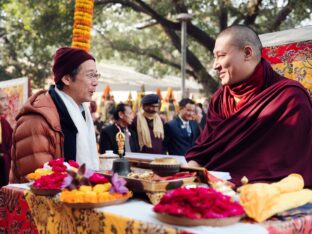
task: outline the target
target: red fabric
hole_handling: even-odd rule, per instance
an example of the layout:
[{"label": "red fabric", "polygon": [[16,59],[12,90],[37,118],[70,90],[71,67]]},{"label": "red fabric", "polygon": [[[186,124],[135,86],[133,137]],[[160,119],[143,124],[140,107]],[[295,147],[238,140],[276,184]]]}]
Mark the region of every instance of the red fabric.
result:
[{"label": "red fabric", "polygon": [[[254,96],[260,92],[263,85],[263,70],[262,65],[263,64],[259,63],[251,77],[246,81],[243,83],[234,86],[230,86],[228,85],[224,86],[223,99],[223,106],[222,110],[223,112],[223,116],[227,118],[233,114],[236,111],[241,108],[244,104],[248,102],[250,98]],[[234,97],[235,97],[241,100],[237,103],[235,103]]]},{"label": "red fabric", "polygon": [[13,189],[9,187],[3,187],[0,191],[0,233],[26,233],[37,234],[38,232],[30,211],[29,206],[24,198],[23,191],[25,190],[15,188]]},{"label": "red fabric", "polygon": [[69,74],[75,69],[76,69],[84,62],[88,60],[94,60],[95,62],[95,58],[92,55],[81,49],[68,47],[62,47],[64,48],[59,48],[56,52],[54,56],[54,63],[52,68],[54,75],[54,79],[55,83],[62,79],[63,76]]},{"label": "red fabric", "polygon": [[285,63],[290,63],[294,61],[301,61],[309,59],[311,59],[312,49],[312,42],[311,40],[309,41],[305,41],[288,44],[274,46],[263,48],[262,53],[263,58],[267,60],[272,64]]},{"label": "red fabric", "polygon": [[224,88],[222,87],[213,95],[207,115],[207,123],[203,132],[196,142],[195,146],[188,151],[186,155],[187,160],[194,160],[209,170],[223,171],[227,171],[231,173],[233,183],[240,186],[240,181],[243,176],[247,176],[250,182],[261,181],[276,181],[292,173],[300,173],[304,178],[306,187],[312,188],[312,166],[311,162],[312,152],[312,102],[307,92],[298,82],[281,77],[277,73],[273,71],[269,63],[264,60],[262,61],[263,71],[263,86],[260,93],[250,98],[248,102],[226,119],[223,115],[223,108],[222,104]]},{"label": "red fabric", "polygon": [[2,167],[4,167],[0,169],[1,173],[0,174],[0,187],[8,184],[9,179],[9,175],[11,163],[11,159],[10,152],[12,144],[12,131],[13,131],[10,125],[7,120],[3,117],[2,116],[0,117],[2,132],[2,141],[0,145],[0,151],[3,155],[3,156],[0,160],[2,160]]}]

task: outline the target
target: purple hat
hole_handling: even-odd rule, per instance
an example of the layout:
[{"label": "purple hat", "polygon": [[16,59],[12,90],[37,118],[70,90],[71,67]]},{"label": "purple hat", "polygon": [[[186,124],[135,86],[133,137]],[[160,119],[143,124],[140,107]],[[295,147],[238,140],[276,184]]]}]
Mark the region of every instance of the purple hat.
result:
[{"label": "purple hat", "polygon": [[75,69],[79,67],[79,65],[88,60],[94,60],[95,62],[95,58],[91,55],[85,51],[81,49],[66,47],[62,47],[64,48],[59,48],[56,52],[54,56],[54,63],[52,68],[54,76],[54,80],[56,84],[63,76],[69,74]]}]

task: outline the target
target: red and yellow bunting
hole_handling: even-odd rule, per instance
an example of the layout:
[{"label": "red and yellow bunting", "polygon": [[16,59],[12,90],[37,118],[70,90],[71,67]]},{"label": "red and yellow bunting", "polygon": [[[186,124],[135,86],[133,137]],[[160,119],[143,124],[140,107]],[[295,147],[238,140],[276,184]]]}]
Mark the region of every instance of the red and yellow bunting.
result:
[{"label": "red and yellow bunting", "polygon": [[89,51],[90,47],[91,32],[92,24],[92,20],[94,3],[93,0],[76,0],[75,5],[74,20],[74,24],[72,38],[72,47],[77,48],[84,49],[85,51]]}]

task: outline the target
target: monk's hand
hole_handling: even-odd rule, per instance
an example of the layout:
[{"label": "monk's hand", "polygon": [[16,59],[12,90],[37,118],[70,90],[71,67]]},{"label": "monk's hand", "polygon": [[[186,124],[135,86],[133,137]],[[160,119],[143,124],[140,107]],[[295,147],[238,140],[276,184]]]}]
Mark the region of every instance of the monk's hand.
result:
[{"label": "monk's hand", "polygon": [[186,164],[190,167],[201,167],[196,161],[192,160],[190,161]]}]

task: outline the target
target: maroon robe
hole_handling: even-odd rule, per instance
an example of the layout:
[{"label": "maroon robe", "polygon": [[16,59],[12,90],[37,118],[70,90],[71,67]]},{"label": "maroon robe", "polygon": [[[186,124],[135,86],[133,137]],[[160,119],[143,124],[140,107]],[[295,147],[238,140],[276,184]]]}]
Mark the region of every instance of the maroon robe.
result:
[{"label": "maroon robe", "polygon": [[2,141],[0,144],[0,152],[2,155],[0,159],[1,160],[0,187],[5,185],[8,184],[10,168],[11,164],[11,158],[10,154],[12,143],[12,129],[10,125],[7,120],[4,117],[0,116],[1,120],[0,121],[2,129]]},{"label": "maroon robe", "polygon": [[[271,182],[276,181],[292,173],[299,173],[304,177],[305,187],[312,188],[312,102],[308,93],[298,82],[281,77],[273,70],[268,62],[262,60],[263,82],[254,82],[261,88],[255,90],[254,95],[250,95],[239,108],[224,108],[230,101],[225,104],[224,93],[229,87],[222,87],[213,95],[207,116],[207,122],[206,126],[194,147],[189,150],[186,155],[187,160],[193,160],[210,170],[231,172],[232,182],[239,186],[242,177],[246,175],[250,182],[263,181]],[[254,79],[254,74],[248,79]]]}]

